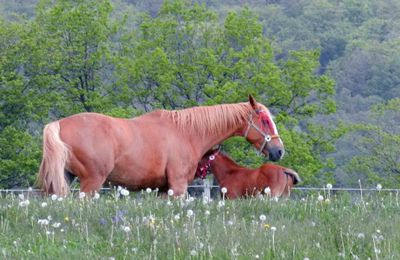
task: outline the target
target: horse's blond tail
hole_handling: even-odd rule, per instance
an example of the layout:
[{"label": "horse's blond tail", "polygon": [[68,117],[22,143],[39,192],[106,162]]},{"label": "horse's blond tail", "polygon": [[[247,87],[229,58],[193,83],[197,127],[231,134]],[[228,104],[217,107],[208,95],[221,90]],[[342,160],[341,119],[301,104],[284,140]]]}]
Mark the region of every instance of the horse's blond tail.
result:
[{"label": "horse's blond tail", "polygon": [[37,185],[47,194],[54,194],[64,196],[69,193],[69,186],[65,178],[64,173],[65,167],[68,160],[69,154],[69,150],[67,145],[61,140],[60,135],[60,125],[58,121],[56,121],[46,125],[43,132],[43,152],[42,161],[40,167],[37,181]]}]

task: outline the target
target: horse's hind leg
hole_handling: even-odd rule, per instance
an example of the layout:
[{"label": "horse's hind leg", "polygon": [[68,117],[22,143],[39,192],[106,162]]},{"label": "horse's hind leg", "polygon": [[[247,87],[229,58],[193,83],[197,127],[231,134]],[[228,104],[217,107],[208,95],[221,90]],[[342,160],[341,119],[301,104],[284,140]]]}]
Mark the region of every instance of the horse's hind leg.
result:
[{"label": "horse's hind leg", "polygon": [[80,181],[80,191],[87,193],[93,193],[100,190],[105,181],[108,174],[110,170],[105,168],[99,169],[96,167],[97,163],[93,162],[85,162],[85,164],[81,163],[82,162],[75,160],[73,166],[74,170],[74,174],[79,177]]},{"label": "horse's hind leg", "polygon": [[80,189],[81,192],[89,193],[91,194],[100,190],[104,183],[106,179],[105,177],[96,175],[97,176],[85,177],[81,178],[80,181],[81,186]]}]

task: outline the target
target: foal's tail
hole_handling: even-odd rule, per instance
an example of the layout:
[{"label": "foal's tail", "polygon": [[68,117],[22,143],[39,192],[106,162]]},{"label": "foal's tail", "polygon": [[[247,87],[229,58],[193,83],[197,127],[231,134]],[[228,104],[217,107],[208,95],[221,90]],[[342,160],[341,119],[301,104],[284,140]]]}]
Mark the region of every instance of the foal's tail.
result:
[{"label": "foal's tail", "polygon": [[64,176],[64,172],[65,166],[68,160],[69,154],[69,150],[67,145],[61,140],[60,135],[60,125],[58,121],[56,121],[46,125],[43,132],[43,154],[42,161],[40,166],[39,173],[37,180],[37,184],[45,193],[50,194],[62,195],[63,196],[69,194],[69,186]]}]

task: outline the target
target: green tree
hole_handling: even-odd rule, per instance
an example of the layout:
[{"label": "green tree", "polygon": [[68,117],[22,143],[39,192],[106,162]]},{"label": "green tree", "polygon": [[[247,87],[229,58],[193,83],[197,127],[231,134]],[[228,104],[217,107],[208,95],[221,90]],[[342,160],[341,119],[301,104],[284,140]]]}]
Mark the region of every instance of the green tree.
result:
[{"label": "green tree", "polygon": [[[334,81],[328,77],[317,75],[319,51],[293,51],[284,59],[276,61],[274,52],[270,42],[263,34],[263,27],[256,16],[247,7],[235,12],[229,12],[221,25],[216,14],[197,4],[191,5],[186,1],[165,1],[156,17],[144,16],[138,21],[138,29],[127,37],[117,71],[119,86],[135,101],[127,100],[134,103],[135,108],[149,110],[158,107],[170,109],[182,108],[199,104],[211,104],[229,103],[245,101],[248,94],[253,94],[261,102],[268,105],[277,116],[277,121],[287,149],[288,155],[283,163],[304,174],[309,183],[317,183],[316,173],[322,173],[322,169],[333,166],[332,161],[323,159],[325,154],[332,151],[337,135],[309,121],[315,115],[335,112],[335,103],[332,98],[334,91]],[[262,158],[258,158],[243,139],[235,138],[226,142],[226,149],[239,163],[255,166],[263,162]]]},{"label": "green tree", "polygon": [[371,112],[369,124],[359,124],[354,126],[354,131],[358,131],[357,137],[353,143],[357,155],[352,158],[346,167],[347,172],[356,176],[368,185],[374,186],[378,183],[382,184],[386,187],[397,188],[400,182],[400,160],[399,156],[400,150],[400,128],[398,124],[400,108],[400,98],[395,98],[386,103],[375,106]]}]

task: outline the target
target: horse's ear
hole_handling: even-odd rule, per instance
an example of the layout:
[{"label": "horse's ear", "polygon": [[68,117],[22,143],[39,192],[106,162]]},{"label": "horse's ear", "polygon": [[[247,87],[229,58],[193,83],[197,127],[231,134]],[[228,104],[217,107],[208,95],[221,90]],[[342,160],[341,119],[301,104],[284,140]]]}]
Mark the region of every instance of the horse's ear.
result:
[{"label": "horse's ear", "polygon": [[253,109],[256,110],[257,108],[257,103],[254,97],[250,94],[249,95],[249,101]]}]

